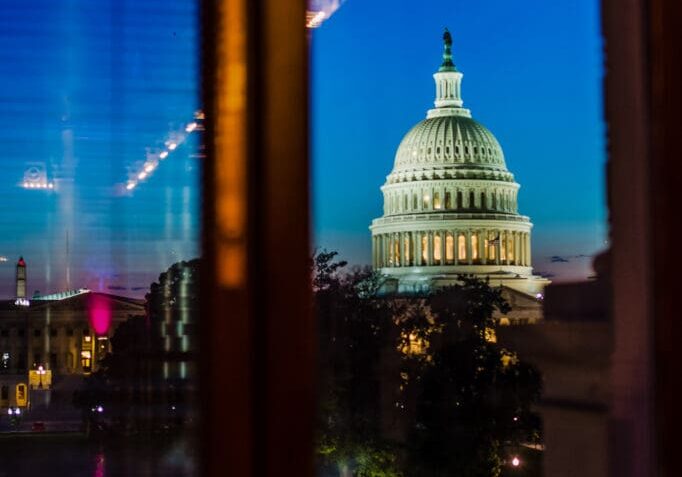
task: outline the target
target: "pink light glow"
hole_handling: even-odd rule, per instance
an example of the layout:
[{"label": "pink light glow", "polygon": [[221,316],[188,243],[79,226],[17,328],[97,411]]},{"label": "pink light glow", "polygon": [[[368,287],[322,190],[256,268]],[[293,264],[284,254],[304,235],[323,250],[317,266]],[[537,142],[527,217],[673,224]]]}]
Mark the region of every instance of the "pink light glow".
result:
[{"label": "pink light glow", "polygon": [[90,295],[88,304],[89,312],[89,319],[91,327],[92,327],[97,335],[106,335],[111,325],[111,310],[109,300],[103,296],[95,293]]}]

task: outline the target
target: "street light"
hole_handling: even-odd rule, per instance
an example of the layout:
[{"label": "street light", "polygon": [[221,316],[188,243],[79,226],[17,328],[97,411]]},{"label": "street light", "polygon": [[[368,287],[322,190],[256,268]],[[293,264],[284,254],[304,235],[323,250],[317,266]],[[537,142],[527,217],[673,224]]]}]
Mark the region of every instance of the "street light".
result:
[{"label": "street light", "polygon": [[512,464],[512,466],[517,467],[520,465],[520,459],[516,456],[514,456],[511,462]]}]

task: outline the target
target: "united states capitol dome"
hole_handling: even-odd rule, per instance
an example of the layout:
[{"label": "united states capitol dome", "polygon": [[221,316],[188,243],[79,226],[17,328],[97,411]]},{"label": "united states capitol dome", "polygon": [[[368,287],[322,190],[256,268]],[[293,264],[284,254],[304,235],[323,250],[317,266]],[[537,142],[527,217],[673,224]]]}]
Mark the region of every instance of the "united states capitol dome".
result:
[{"label": "united states capitol dome", "polygon": [[461,93],[462,73],[458,71],[452,59],[452,37],[446,29],[442,64],[434,75],[436,90],[434,108],[428,110],[425,118],[408,131],[399,145],[394,160],[394,166],[381,189],[384,200],[384,215],[371,223],[373,266],[395,285],[394,291],[422,291],[437,286],[450,285],[462,274],[472,274],[489,280],[494,285],[503,285],[534,296],[548,283],[547,279],[533,275],[531,265],[530,233],[532,225],[528,217],[518,213],[518,192],[520,188],[507,166],[501,145],[488,129],[473,118],[470,110],[464,107]]}]

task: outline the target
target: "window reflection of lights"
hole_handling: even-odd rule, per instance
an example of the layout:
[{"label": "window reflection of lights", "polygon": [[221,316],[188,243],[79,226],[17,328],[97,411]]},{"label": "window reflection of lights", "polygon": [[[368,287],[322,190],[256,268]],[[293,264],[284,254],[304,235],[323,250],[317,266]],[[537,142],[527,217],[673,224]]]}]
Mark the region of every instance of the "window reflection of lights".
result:
[{"label": "window reflection of lights", "polygon": [[336,10],[343,4],[345,0],[308,0],[308,8],[306,12],[306,27],[311,29],[319,27],[325,20],[329,19]]},{"label": "window reflection of lights", "polygon": [[138,170],[131,171],[130,175],[131,179],[126,183],[125,188],[128,192],[134,190],[140,182],[151,177],[152,173],[156,170],[160,161],[169,157],[170,153],[176,150],[194,132],[203,130],[202,126],[198,121],[204,120],[204,114],[200,109],[193,114],[195,121],[188,123],[180,129],[170,133],[164,142],[165,148],[159,152],[147,152],[147,159]]}]

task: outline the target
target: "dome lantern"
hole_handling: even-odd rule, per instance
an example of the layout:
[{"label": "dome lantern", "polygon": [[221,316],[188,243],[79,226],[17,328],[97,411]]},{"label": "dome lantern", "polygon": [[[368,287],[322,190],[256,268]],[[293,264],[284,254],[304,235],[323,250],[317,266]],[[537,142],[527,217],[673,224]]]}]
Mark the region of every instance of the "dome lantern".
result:
[{"label": "dome lantern", "polygon": [[[461,82],[463,74],[457,70],[452,59],[452,38],[450,33],[446,27],[443,37],[444,47],[442,64],[437,72],[433,75],[436,85],[436,97],[435,104],[436,108],[462,108],[463,102],[461,98]],[[469,114],[468,110],[462,109],[461,113]]]}]

